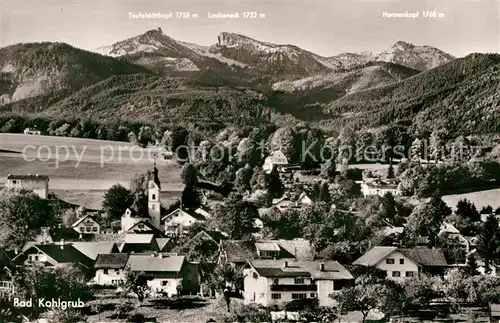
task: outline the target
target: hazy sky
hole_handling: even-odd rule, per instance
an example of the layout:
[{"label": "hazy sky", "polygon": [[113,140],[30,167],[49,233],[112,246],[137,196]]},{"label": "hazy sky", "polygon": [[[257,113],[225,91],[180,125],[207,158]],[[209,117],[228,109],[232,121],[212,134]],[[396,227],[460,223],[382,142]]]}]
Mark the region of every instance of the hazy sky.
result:
[{"label": "hazy sky", "polygon": [[[458,56],[473,52],[500,52],[500,0],[486,1],[335,1],[291,1],[277,0],[239,1],[235,0],[219,1],[166,1],[89,0],[78,1],[0,0],[0,46],[5,46],[21,42],[50,41],[61,41],[89,50],[140,34],[150,29],[161,27],[164,33],[178,40],[193,42],[203,45],[216,44],[218,34],[223,31],[237,32],[261,40],[277,43],[292,44],[328,57],[343,52],[373,51],[377,52],[389,47],[399,39],[419,45],[432,45]],[[129,19],[129,12],[166,12],[187,11],[198,14],[199,19]],[[208,19],[208,12],[219,13],[237,12],[241,15],[243,11],[263,13],[266,18],[252,19]],[[382,12],[420,12],[419,18],[382,18]],[[441,18],[422,18],[423,11],[434,11],[444,14]]]}]

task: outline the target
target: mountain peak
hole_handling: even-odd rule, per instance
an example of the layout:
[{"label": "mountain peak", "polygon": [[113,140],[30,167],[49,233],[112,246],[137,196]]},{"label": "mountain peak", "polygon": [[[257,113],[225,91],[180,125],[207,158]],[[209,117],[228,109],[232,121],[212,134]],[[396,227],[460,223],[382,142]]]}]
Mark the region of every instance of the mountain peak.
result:
[{"label": "mountain peak", "polygon": [[411,43],[410,43],[403,41],[399,40],[401,41],[397,41],[391,48],[396,49],[396,48],[400,48],[405,50],[409,50],[414,48],[415,46]]}]

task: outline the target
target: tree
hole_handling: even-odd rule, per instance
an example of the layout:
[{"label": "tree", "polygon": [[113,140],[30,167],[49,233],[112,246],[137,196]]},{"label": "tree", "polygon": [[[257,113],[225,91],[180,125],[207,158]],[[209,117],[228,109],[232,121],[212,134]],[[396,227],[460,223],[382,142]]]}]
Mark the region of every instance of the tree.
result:
[{"label": "tree", "polygon": [[244,201],[241,195],[232,193],[225,201],[216,207],[214,220],[220,230],[226,232],[234,239],[243,239],[251,237],[251,234],[255,232],[254,224],[254,220],[259,217],[258,211],[255,205],[248,201]]},{"label": "tree", "polygon": [[284,193],[284,186],[280,178],[278,171],[275,169],[273,169],[270,174],[267,174],[266,183],[266,187],[270,192],[274,199],[275,198],[280,198]]},{"label": "tree", "polygon": [[252,188],[251,187],[250,183],[253,175],[253,170],[248,164],[241,168],[236,172],[235,187],[240,192],[244,192],[248,191]]},{"label": "tree", "polygon": [[397,222],[398,211],[396,207],[396,202],[393,195],[389,192],[388,192],[381,198],[381,202],[379,212],[381,218],[385,219],[391,223],[393,223]]},{"label": "tree", "polygon": [[189,163],[187,163],[182,167],[181,172],[181,178],[183,183],[187,186],[191,185],[195,185],[198,181],[198,172],[196,168],[193,164]]},{"label": "tree", "polygon": [[490,214],[484,223],[480,233],[477,245],[477,249],[480,255],[484,257],[485,261],[485,270],[489,271],[491,261],[495,259],[499,255],[500,251],[500,233],[499,222],[495,215]]},{"label": "tree", "polygon": [[431,134],[429,141],[429,156],[437,163],[442,158],[443,154],[443,143],[440,134],[435,131],[434,130]]},{"label": "tree", "polygon": [[[87,284],[88,278],[83,272],[76,268],[58,268],[36,267],[26,268],[18,267],[11,273],[15,292],[15,297],[26,300],[33,299],[33,303],[39,299],[58,299],[75,302],[79,301],[86,302],[92,299],[93,295],[92,289]],[[29,316],[32,318],[38,318],[41,313],[49,308],[34,306],[30,309]]]},{"label": "tree", "polygon": [[405,228],[413,237],[424,236],[429,237],[429,241],[434,246],[437,242],[437,235],[445,217],[451,214],[451,209],[442,200],[439,194],[435,194],[428,202],[419,204],[411,213],[407,220],[407,224]]},{"label": "tree", "polygon": [[179,162],[187,161],[189,157],[188,141],[189,131],[182,127],[177,127],[172,130],[170,137],[166,141],[166,145],[168,150],[172,151]]},{"label": "tree", "polygon": [[321,165],[321,177],[326,180],[333,181],[334,177],[335,179],[336,171],[336,165],[334,160],[332,159],[330,159]]},{"label": "tree", "polygon": [[244,278],[241,271],[230,263],[226,263],[224,264],[218,264],[214,269],[208,281],[208,285],[213,289],[221,293],[226,289],[229,288],[233,289],[234,288],[241,290],[243,286],[243,280]]},{"label": "tree", "polygon": [[470,220],[472,222],[477,222],[481,220],[481,217],[474,204],[469,201],[469,200],[466,199],[462,199],[458,201],[456,208],[455,214],[462,217],[462,218]]},{"label": "tree", "polygon": [[412,144],[410,148],[410,156],[412,160],[419,161],[422,159],[423,145],[422,141],[418,138],[416,138],[412,143]]},{"label": "tree", "polygon": [[71,228],[72,226],[78,219],[79,218],[76,211],[74,209],[70,208],[71,209],[67,209],[61,216],[62,221],[64,226],[67,228]]},{"label": "tree", "polygon": [[52,227],[58,225],[60,220],[56,215],[59,211],[56,204],[52,203],[48,200],[41,199],[38,195],[28,190],[13,190],[5,189],[0,191],[0,245],[7,249],[12,250],[20,249],[28,241],[33,240],[41,227]]},{"label": "tree", "polygon": [[353,268],[352,272],[355,277],[355,285],[353,286],[342,289],[339,294],[335,295],[334,298],[338,302],[338,306],[341,312],[344,313],[352,311],[359,311],[363,314],[362,322],[365,322],[368,315],[372,310],[383,307],[384,305],[388,303],[388,297],[393,294],[392,285],[387,285],[385,279],[386,273],[373,267],[357,266]]},{"label": "tree", "polygon": [[120,285],[125,291],[131,293],[135,294],[138,298],[139,302],[142,302],[146,298],[150,291],[150,288],[148,284],[148,281],[152,280],[153,277],[147,275],[143,272],[139,272],[131,270],[128,266],[125,271],[124,279]]},{"label": "tree", "polygon": [[141,126],[137,138],[138,143],[142,146],[146,147],[150,142],[153,142],[154,138],[154,134],[152,128],[149,126]]},{"label": "tree", "polygon": [[467,276],[472,276],[479,275],[478,266],[477,262],[474,256],[474,254],[469,254],[466,258],[466,267],[463,269]]},{"label": "tree", "polygon": [[132,205],[134,201],[134,197],[131,191],[119,184],[114,184],[104,195],[104,199],[102,203],[103,208],[106,212],[111,220],[119,219],[125,213],[126,209]]},{"label": "tree", "polygon": [[200,194],[196,186],[192,185],[186,185],[183,190],[181,195],[182,207],[188,209],[194,209],[198,208],[201,204],[201,199]]},{"label": "tree", "polygon": [[393,179],[395,176],[394,169],[392,165],[393,164],[390,164],[388,169],[387,176],[388,179]]},{"label": "tree", "polygon": [[322,201],[326,203],[330,203],[331,201],[331,196],[328,183],[327,182],[323,182],[320,187],[319,195],[318,197],[319,201]]}]

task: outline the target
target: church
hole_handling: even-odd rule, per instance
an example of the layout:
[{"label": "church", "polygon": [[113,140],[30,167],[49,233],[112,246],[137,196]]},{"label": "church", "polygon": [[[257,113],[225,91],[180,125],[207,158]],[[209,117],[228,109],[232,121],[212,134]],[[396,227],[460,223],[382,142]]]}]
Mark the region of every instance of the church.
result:
[{"label": "church", "polygon": [[132,206],[127,209],[121,219],[121,228],[124,233],[140,222],[148,222],[158,229],[164,232],[164,229],[161,220],[164,210],[162,207],[160,199],[161,184],[158,175],[158,171],[155,164],[153,171],[153,178],[148,183],[148,189],[147,196],[148,200],[147,209],[141,208],[137,195]]}]

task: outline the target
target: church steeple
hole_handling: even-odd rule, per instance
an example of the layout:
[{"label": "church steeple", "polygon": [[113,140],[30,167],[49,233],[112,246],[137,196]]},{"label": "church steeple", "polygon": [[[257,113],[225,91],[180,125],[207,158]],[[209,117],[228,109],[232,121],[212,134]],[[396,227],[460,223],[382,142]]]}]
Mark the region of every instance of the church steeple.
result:
[{"label": "church steeple", "polygon": [[156,162],[154,162],[153,173],[153,181],[157,184],[159,189],[161,189],[161,185],[158,174],[158,169],[156,167]]}]

